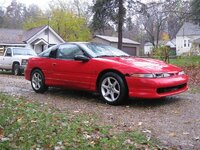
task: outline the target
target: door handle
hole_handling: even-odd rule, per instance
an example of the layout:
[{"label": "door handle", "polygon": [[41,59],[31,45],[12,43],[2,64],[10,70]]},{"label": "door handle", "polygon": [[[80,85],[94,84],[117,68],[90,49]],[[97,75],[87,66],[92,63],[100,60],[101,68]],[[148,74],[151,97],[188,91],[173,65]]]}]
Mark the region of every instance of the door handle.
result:
[{"label": "door handle", "polygon": [[52,66],[56,66],[56,63],[52,63]]}]

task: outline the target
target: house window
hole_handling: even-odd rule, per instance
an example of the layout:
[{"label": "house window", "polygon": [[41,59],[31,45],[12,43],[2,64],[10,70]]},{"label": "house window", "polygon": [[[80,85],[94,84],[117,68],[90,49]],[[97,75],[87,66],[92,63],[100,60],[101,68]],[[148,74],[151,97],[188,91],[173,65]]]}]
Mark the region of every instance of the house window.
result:
[{"label": "house window", "polygon": [[189,41],[188,39],[188,47],[190,47],[191,43],[190,39]]},{"label": "house window", "polygon": [[187,45],[186,42],[187,44],[187,40],[184,40],[184,47],[188,46]]}]

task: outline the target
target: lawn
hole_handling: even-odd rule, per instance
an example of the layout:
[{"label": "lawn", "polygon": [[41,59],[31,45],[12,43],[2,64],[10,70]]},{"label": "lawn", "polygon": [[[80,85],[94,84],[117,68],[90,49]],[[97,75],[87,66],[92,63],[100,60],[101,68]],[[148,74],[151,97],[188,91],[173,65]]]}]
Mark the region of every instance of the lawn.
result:
[{"label": "lawn", "polygon": [[110,133],[111,126],[101,126],[97,124],[98,117],[93,114],[81,114],[66,112],[62,112],[54,108],[50,108],[46,105],[40,104],[33,102],[28,101],[21,98],[16,98],[0,93],[0,145],[1,149],[154,149],[158,146],[156,141],[151,139],[147,139],[146,136],[137,131],[122,132],[114,134]]},{"label": "lawn", "polygon": [[[186,57],[181,56],[183,57],[178,57],[174,59],[170,59],[170,63],[176,65],[176,66],[180,66],[189,77],[189,82],[190,88],[193,87],[191,88],[199,89],[200,83],[200,76],[199,72],[200,68],[200,56],[184,56]],[[195,90],[193,91],[197,91],[199,90]]]},{"label": "lawn", "polygon": [[170,59],[170,63],[175,65],[183,67],[192,66],[200,66],[200,56],[184,56],[186,57],[182,56],[181,57],[173,58],[175,59]]}]

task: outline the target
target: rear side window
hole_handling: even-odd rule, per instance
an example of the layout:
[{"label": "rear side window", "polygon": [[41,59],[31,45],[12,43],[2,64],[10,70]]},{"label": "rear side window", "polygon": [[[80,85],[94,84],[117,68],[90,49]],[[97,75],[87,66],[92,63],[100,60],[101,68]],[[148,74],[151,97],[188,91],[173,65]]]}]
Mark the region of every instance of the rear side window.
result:
[{"label": "rear side window", "polygon": [[58,48],[57,54],[57,58],[62,59],[75,59],[73,58],[77,55],[84,55],[83,51],[76,45],[72,44],[67,44],[63,45],[59,45],[61,46]]}]

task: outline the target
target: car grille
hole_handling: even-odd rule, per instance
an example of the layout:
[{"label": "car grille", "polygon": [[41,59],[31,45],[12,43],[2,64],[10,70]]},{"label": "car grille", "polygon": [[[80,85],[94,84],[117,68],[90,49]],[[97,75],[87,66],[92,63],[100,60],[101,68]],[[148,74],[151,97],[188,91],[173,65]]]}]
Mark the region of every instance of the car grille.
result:
[{"label": "car grille", "polygon": [[157,90],[158,95],[159,94],[169,92],[178,90],[183,88],[188,84],[184,83],[186,84],[183,84],[171,87],[159,88]]},{"label": "car grille", "polygon": [[[156,73],[154,74],[156,78],[163,78],[164,77],[164,73]],[[166,73],[169,74],[170,77],[177,76],[178,74],[178,72],[174,73]]]}]

